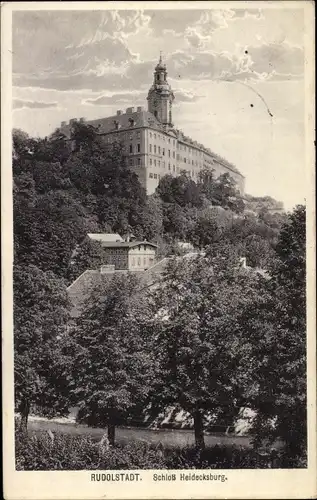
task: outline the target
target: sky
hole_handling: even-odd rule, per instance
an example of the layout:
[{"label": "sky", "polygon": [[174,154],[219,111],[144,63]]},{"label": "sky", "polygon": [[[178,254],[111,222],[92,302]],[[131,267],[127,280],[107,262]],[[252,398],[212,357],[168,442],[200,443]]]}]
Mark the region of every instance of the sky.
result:
[{"label": "sky", "polygon": [[305,199],[304,46],[304,11],[300,8],[209,9],[206,1],[207,9],[192,9],[158,10],[17,11],[13,13],[12,35],[13,71],[13,127],[22,129],[33,136],[45,136],[54,131],[61,121],[76,117],[84,117],[89,120],[114,115],[116,110],[134,106],[147,106],[146,96],[153,79],[153,72],[161,51],[168,70],[168,79],[174,91],[173,120],[176,127],[236,165],[246,178],[246,192],[258,196],[270,195],[284,203],[287,210]]}]

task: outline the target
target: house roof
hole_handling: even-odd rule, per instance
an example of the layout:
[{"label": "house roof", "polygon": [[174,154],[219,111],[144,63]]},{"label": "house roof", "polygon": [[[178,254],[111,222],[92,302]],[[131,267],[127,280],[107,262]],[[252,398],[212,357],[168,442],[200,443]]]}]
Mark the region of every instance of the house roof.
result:
[{"label": "house roof", "polygon": [[80,316],[86,301],[100,284],[110,282],[114,277],[122,275],[132,275],[137,276],[139,283],[139,290],[150,287],[152,285],[158,280],[166,265],[168,258],[165,258],[153,265],[152,267],[145,271],[115,270],[103,273],[99,270],[87,270],[83,273],[67,288],[68,296],[72,306],[71,311],[71,317],[74,318]]},{"label": "house roof", "polygon": [[114,233],[88,233],[88,235],[87,235],[90,239],[95,240],[101,242],[116,242],[120,241],[122,242],[124,241],[122,237],[118,234]]},{"label": "house roof", "polygon": [[157,248],[157,245],[153,243],[146,241],[132,241],[128,242],[124,241],[116,242],[107,242],[102,241],[102,247],[109,248],[131,248],[135,247],[139,245],[146,245],[151,246]]},{"label": "house roof", "polygon": [[129,241],[125,241],[119,234],[111,233],[88,233],[88,237],[93,240],[101,242],[102,247],[109,248],[132,248],[139,245],[148,245],[157,248],[156,244],[146,241],[135,241],[137,240]]},{"label": "house roof", "polygon": [[[163,130],[163,126],[156,118],[153,114],[148,111],[142,110],[132,112],[132,107],[129,111],[121,114],[117,114],[112,116],[88,121],[86,123],[96,128],[98,134],[105,134],[116,131],[133,129],[143,127],[151,127]],[[61,126],[61,130],[68,138],[70,135],[71,124],[69,123]]]},{"label": "house roof", "polygon": [[[162,124],[158,121],[154,115],[148,111],[141,111],[131,112],[100,119],[89,121],[89,124],[97,128],[99,133],[106,133],[111,132],[116,130],[116,122],[118,125],[119,129],[131,129],[135,128],[148,126],[152,126],[156,128],[162,128]],[[133,126],[131,126],[131,120],[133,120]]]}]

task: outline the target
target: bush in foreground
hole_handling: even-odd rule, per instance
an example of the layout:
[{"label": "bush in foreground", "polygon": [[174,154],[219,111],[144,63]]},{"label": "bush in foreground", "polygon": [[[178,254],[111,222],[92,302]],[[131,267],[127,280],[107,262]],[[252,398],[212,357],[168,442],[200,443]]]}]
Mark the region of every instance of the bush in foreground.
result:
[{"label": "bush in foreground", "polygon": [[[60,433],[42,433],[29,435],[16,431],[16,470],[92,470],[147,469],[197,469],[268,468],[272,467],[277,468],[283,467],[283,457],[276,454],[275,458],[267,454],[261,454],[251,449],[232,446],[218,446],[210,447],[199,453],[194,447],[171,449],[139,442],[132,442],[126,445],[119,445],[112,447],[108,447],[100,442],[93,441],[91,437],[83,436],[76,436]],[[305,467],[305,464],[298,464],[297,467]]]}]

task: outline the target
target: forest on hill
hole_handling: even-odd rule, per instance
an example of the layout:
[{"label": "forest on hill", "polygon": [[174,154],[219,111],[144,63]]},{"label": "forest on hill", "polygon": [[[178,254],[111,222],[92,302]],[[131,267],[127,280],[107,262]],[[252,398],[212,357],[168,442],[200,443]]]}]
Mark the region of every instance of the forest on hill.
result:
[{"label": "forest on hill", "polygon": [[[204,422],[207,416],[235,415],[242,406],[252,408],[256,412],[253,428],[255,446],[263,441],[280,439],[285,443],[288,466],[300,467],[306,455],[306,399],[305,232],[305,207],[299,206],[290,214],[272,213],[266,207],[275,200],[253,198],[257,212],[244,209],[253,197],[245,199],[240,196],[232,179],[226,174],[216,179],[210,171],[203,170],[197,183],[184,173],[178,177],[163,176],[154,195],[147,196],[136,175],[126,167],[121,144],[106,145],[93,128],[85,124],[75,124],[70,141],[57,130],[48,138],[34,139],[18,129],[13,132],[14,278],[15,404],[21,419],[21,430],[26,429],[29,413],[34,412],[48,417],[67,415],[70,407],[78,405],[82,421],[108,428],[109,442],[115,444],[115,426],[149,404],[155,407],[177,405],[192,416],[197,448],[204,450]],[[136,283],[132,277],[116,278],[91,298],[86,310],[70,329],[67,286],[85,270],[98,268],[103,260],[99,243],[86,240],[81,251],[73,252],[91,232],[133,233],[136,238],[151,240],[159,245],[160,257],[181,254],[177,242],[185,241],[204,251],[204,256],[191,261],[173,260],[162,276],[162,286],[144,295],[140,301],[135,293]],[[250,268],[266,270],[269,278],[259,273],[244,273],[237,265],[241,256],[245,257]]]},{"label": "forest on hill", "polygon": [[232,179],[227,173],[216,180],[209,170],[202,171],[197,184],[184,173],[177,178],[167,174],[161,180],[155,194],[147,197],[135,174],[126,167],[120,144],[105,145],[90,125],[74,124],[72,142],[57,130],[50,137],[43,139],[30,138],[20,130],[13,131],[14,224],[15,264],[34,265],[45,272],[50,271],[69,282],[75,278],[84,270],[98,263],[99,245],[91,242],[72,265],[72,254],[77,245],[82,242],[87,233],[114,232],[121,234],[133,233],[136,238],[152,241],[159,245],[160,256],[176,253],[175,241],[187,241],[199,248],[220,241],[227,241],[235,245],[251,266],[266,267],[273,256],[278,234],[286,216],[279,214],[271,214],[264,205],[257,215],[244,212],[245,202],[240,196]]}]

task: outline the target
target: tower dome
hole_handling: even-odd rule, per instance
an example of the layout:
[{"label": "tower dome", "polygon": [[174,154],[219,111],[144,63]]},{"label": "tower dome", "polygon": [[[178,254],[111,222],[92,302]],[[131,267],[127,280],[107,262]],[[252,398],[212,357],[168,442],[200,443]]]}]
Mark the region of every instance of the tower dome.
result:
[{"label": "tower dome", "polygon": [[162,60],[162,54],[160,53],[159,61],[155,68],[154,75],[154,80],[147,97],[148,103],[148,110],[164,125],[172,126],[172,103],[174,99],[174,94],[167,80],[167,73],[166,66]]}]

